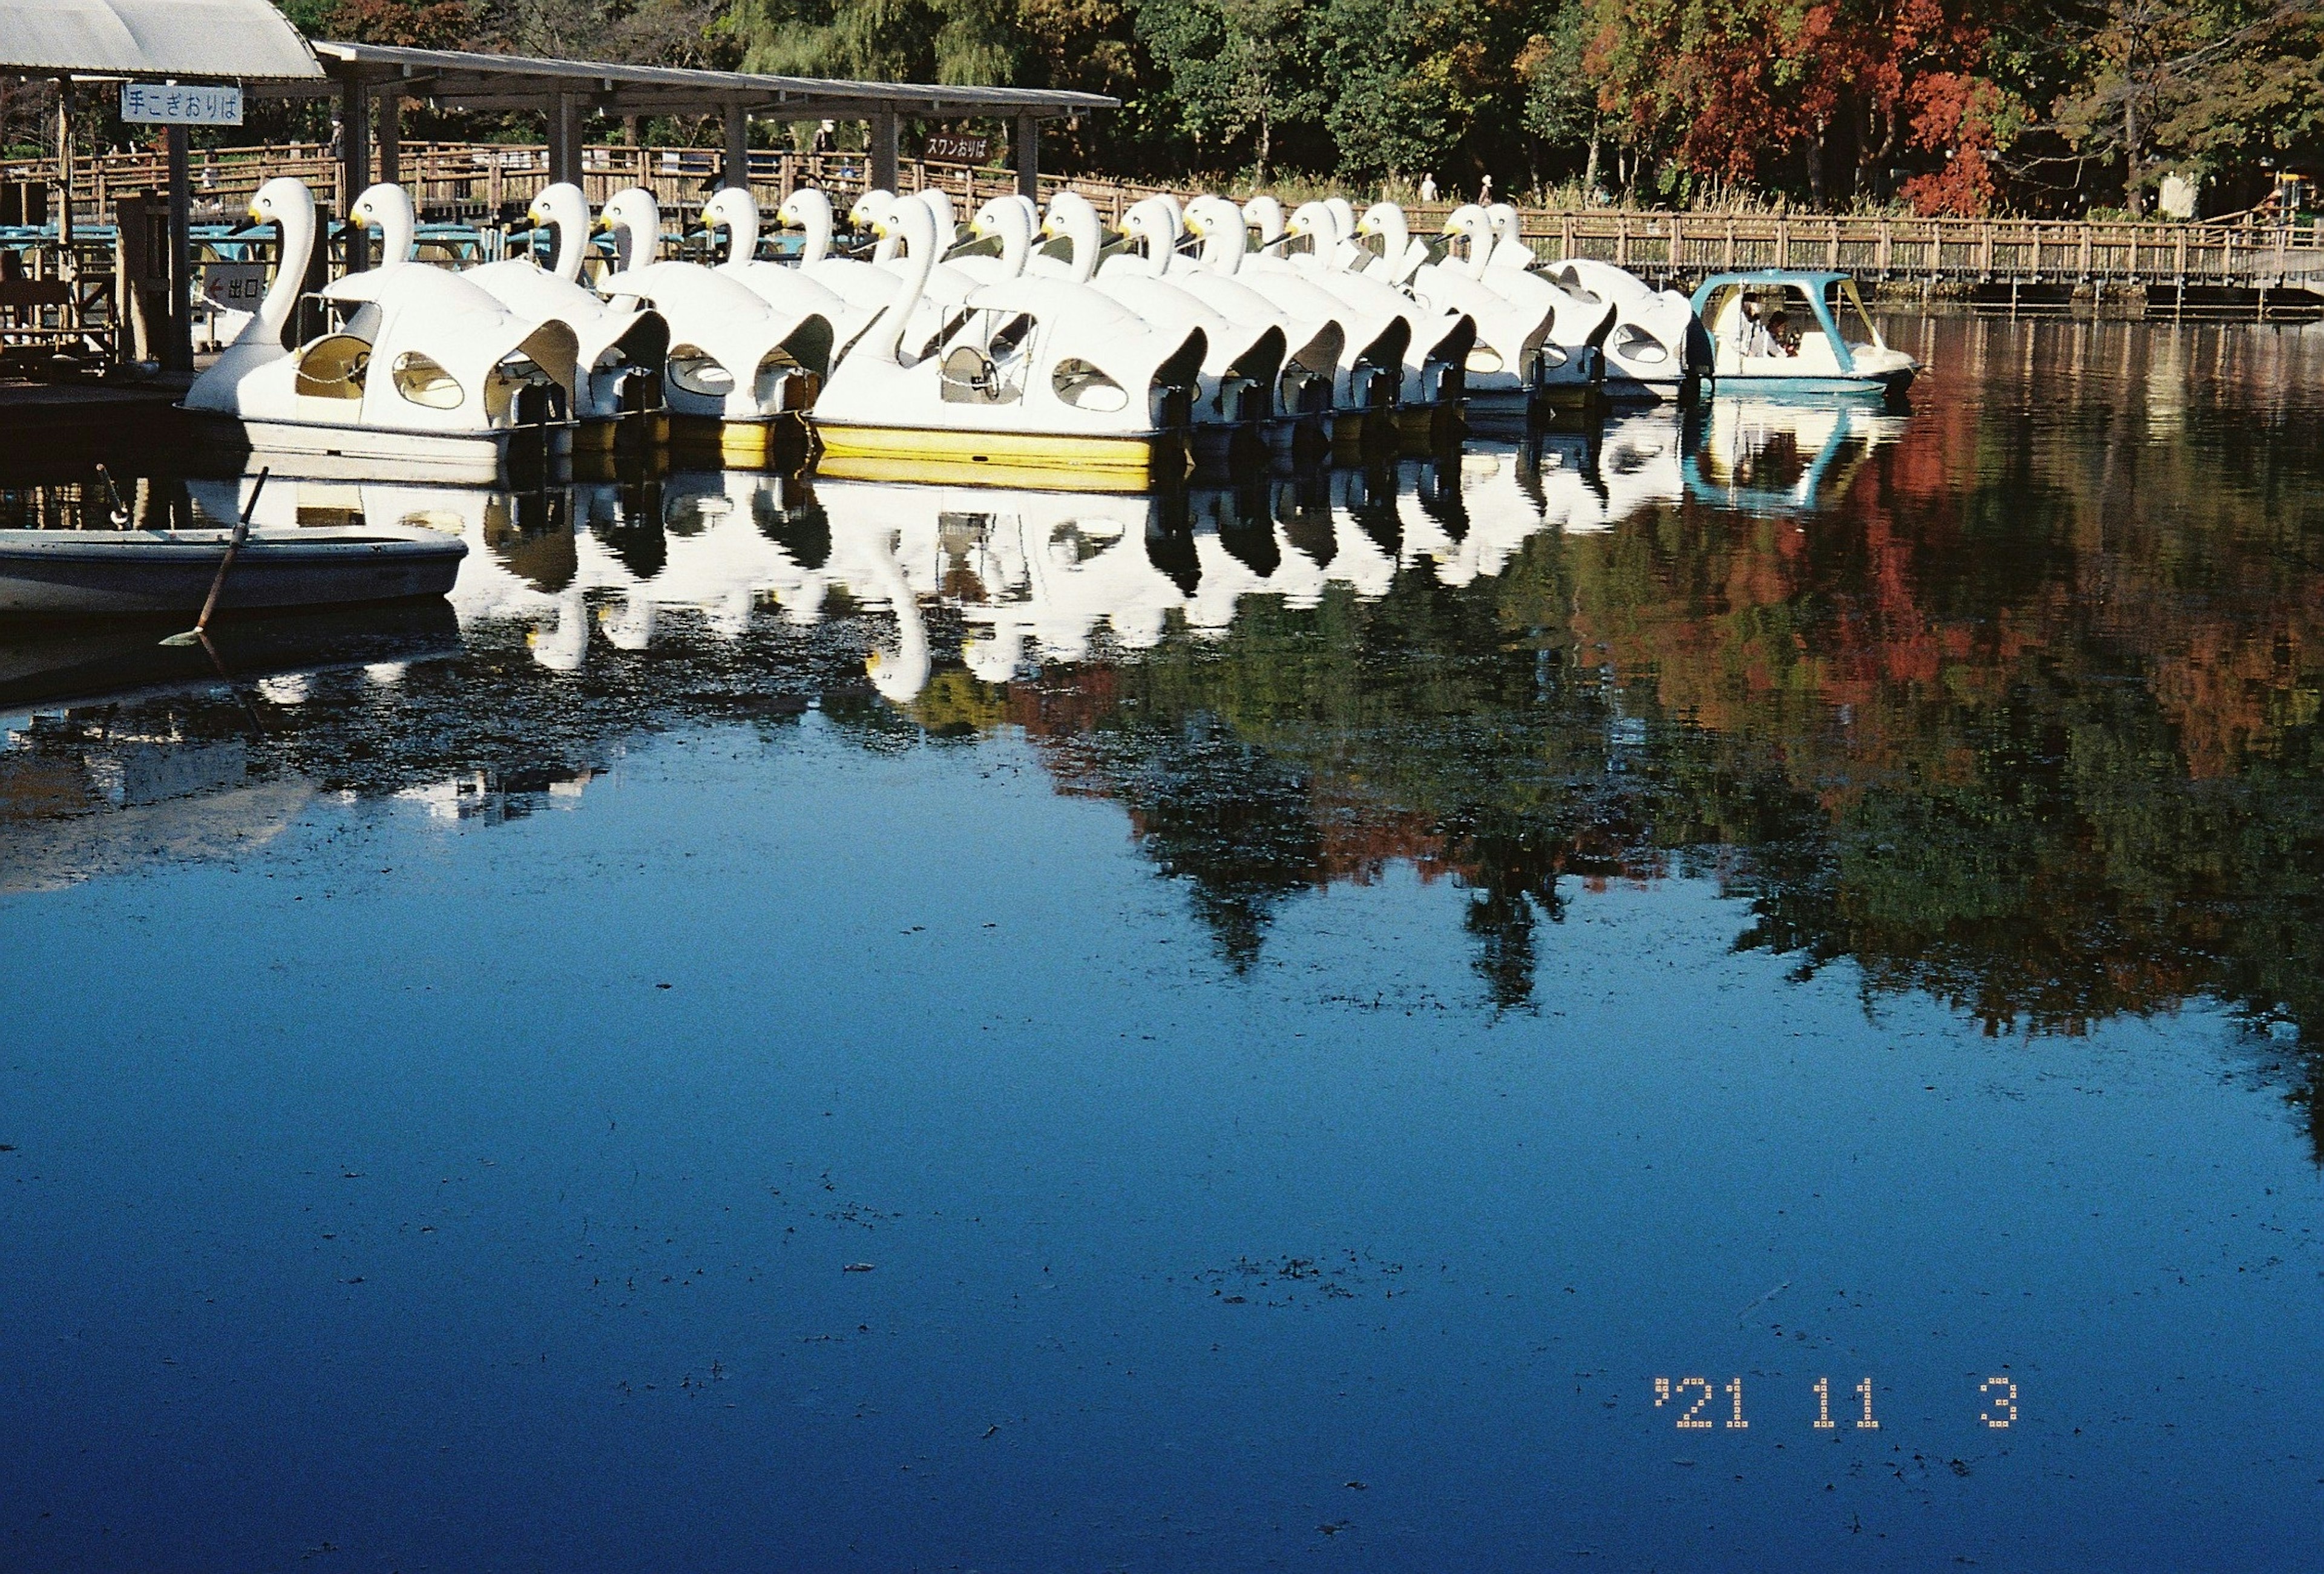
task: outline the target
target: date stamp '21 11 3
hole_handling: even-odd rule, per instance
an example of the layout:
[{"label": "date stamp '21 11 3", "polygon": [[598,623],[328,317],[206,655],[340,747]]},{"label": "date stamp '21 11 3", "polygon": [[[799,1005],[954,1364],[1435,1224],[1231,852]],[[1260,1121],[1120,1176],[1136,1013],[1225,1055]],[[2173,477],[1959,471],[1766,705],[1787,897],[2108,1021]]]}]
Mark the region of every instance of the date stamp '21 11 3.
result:
[{"label": "date stamp '21 11 3", "polygon": [[[1654,1377],[1655,1408],[1673,1410],[1676,1430],[1748,1430],[1751,1423],[1746,1417],[1744,1381],[1739,1375],[1716,1386],[1710,1377],[1698,1376]],[[1820,1376],[1811,1387],[1815,1408],[1808,1427],[1817,1431],[1878,1430],[1881,1424],[1875,1415],[1873,1379],[1864,1376],[1843,1399],[1836,1418],[1831,1379]],[[1978,1422],[1990,1430],[2008,1430],[2019,1419],[2019,1387],[2015,1380],[2003,1375],[1985,1378],[1977,1387]]]}]

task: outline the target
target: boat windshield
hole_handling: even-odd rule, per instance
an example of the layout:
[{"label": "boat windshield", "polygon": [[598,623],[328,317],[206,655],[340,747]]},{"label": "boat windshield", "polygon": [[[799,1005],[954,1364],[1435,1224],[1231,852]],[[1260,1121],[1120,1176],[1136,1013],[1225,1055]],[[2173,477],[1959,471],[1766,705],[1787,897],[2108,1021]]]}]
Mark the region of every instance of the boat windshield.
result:
[{"label": "boat windshield", "polygon": [[1852,281],[1837,281],[1830,288],[1829,304],[1832,318],[1841,340],[1851,348],[1877,346],[1881,342],[1866,312],[1857,288]]}]

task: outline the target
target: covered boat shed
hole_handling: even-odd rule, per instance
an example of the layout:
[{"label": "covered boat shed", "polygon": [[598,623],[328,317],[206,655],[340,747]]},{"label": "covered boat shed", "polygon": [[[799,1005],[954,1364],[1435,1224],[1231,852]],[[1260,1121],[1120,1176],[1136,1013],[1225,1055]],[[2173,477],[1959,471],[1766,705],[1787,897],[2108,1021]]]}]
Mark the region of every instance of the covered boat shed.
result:
[{"label": "covered boat shed", "polygon": [[998,118],[1010,122],[1019,189],[1038,197],[1039,122],[1116,108],[1120,101],[1107,96],[1064,90],[857,81],[605,63],[327,41],[313,46],[328,82],[278,82],[263,89],[270,95],[309,97],[336,94],[340,103],[347,189],[357,192],[374,179],[372,126],[376,114],[376,179],[399,179],[400,104],[409,97],[458,110],[540,113],[547,122],[551,179],[579,180],[583,124],[586,116],[708,116],[724,122],[726,181],[746,183],[749,123],[753,117],[785,122],[853,120],[869,124],[872,183],[892,189],[897,180],[899,126],[903,121]]},{"label": "covered boat shed", "polygon": [[[590,115],[717,117],[724,128],[724,182],[748,184],[748,129],[752,117],[786,122],[853,120],[868,124],[872,181],[892,189],[897,182],[899,126],[904,120],[1003,119],[1010,124],[1019,189],[1038,197],[1039,122],[1119,107],[1112,97],[1059,90],[824,79],[325,41],[309,45],[270,0],[0,0],[0,74],[74,80],[145,80],[182,85],[239,84],[251,97],[338,100],[347,190],[359,191],[374,179],[399,179],[401,106],[407,97],[467,111],[540,113],[548,124],[552,179],[579,179],[583,122]],[[185,125],[168,127],[170,308],[163,361],[173,371],[190,371],[189,186]]]},{"label": "covered boat shed", "polygon": [[[328,78],[312,50],[270,0],[0,0],[0,73],[56,79],[61,87],[76,80],[145,80],[188,86],[233,84],[258,91],[327,87]],[[190,331],[189,191],[187,127],[172,124],[166,131],[170,181],[168,197],[169,328],[163,346],[163,363],[173,372],[192,370]],[[60,223],[69,244],[71,217],[69,202]],[[61,138],[69,189],[70,140]]]}]

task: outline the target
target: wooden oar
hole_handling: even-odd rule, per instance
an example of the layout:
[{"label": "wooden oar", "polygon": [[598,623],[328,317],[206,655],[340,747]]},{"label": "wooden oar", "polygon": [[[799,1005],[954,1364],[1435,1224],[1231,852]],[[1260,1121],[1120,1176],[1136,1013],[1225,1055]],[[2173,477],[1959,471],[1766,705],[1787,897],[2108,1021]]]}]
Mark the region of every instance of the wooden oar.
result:
[{"label": "wooden oar", "polygon": [[241,517],[232,533],[195,626],[189,631],[166,638],[160,643],[165,646],[180,646],[204,642],[207,627],[218,603],[228,572],[246,538],[257,502],[272,470],[263,468]]}]

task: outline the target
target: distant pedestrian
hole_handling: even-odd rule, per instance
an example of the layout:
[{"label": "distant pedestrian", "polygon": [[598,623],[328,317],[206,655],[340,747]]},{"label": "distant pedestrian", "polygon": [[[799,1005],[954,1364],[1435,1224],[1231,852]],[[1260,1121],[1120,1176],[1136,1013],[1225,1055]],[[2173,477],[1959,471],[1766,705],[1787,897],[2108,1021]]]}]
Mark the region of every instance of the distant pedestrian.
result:
[{"label": "distant pedestrian", "polygon": [[1479,202],[1480,206],[1490,206],[1492,199],[1492,179],[1489,173],[1481,177],[1480,189]]},{"label": "distant pedestrian", "polygon": [[1425,205],[1434,205],[1437,200],[1438,193],[1432,171],[1424,174],[1419,184],[1418,192],[1418,200]]}]

